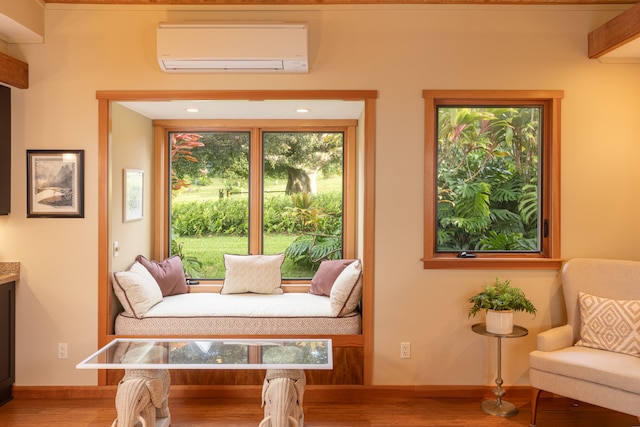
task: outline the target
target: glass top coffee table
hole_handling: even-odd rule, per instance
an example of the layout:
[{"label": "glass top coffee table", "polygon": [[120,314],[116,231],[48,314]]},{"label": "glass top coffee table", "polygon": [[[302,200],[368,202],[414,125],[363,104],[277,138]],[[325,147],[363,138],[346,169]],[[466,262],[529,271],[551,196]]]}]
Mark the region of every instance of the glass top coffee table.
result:
[{"label": "glass top coffee table", "polygon": [[183,339],[116,339],[85,359],[77,365],[77,369],[315,369],[333,369],[332,348],[332,341],[327,339]]},{"label": "glass top coffee table", "polygon": [[332,344],[331,339],[184,339],[180,338],[138,339],[127,339],[117,338],[76,365],[77,369],[125,369],[125,374],[118,386],[116,397],[117,418],[112,425],[117,427],[152,426],[160,427],[169,426],[171,421],[168,405],[170,382],[168,369],[265,369],[266,373],[262,391],[262,398],[265,416],[260,426],[275,425],[303,426],[303,396],[306,383],[305,369],[333,369]]}]

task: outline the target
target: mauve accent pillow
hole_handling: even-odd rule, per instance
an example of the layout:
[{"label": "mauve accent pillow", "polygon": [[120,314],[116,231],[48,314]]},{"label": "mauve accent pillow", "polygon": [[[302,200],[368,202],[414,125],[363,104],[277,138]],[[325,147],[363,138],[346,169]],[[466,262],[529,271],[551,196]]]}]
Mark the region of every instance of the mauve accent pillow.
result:
[{"label": "mauve accent pillow", "polygon": [[319,295],[330,296],[331,290],[336,279],[345,268],[355,261],[355,259],[341,259],[339,260],[328,260],[322,261],[318,269],[312,278],[309,293]]},{"label": "mauve accent pillow", "polygon": [[188,288],[184,272],[183,265],[179,256],[175,255],[160,262],[154,260],[150,260],[139,254],[136,260],[145,267],[154,278],[160,287],[163,297],[167,296],[188,293]]}]

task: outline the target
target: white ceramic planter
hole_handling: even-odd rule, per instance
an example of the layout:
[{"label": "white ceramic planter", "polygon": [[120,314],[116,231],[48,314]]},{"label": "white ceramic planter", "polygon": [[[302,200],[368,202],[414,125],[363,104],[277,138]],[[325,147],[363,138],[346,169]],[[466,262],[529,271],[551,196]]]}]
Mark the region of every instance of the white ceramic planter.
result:
[{"label": "white ceramic planter", "polygon": [[505,335],[513,333],[513,310],[508,310],[502,311],[488,310],[486,314],[486,330],[491,333]]}]

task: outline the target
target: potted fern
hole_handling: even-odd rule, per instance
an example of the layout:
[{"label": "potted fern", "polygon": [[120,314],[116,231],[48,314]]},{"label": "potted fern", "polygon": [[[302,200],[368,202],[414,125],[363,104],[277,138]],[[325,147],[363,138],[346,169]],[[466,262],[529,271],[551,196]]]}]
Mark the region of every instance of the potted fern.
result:
[{"label": "potted fern", "polygon": [[468,302],[472,304],[469,310],[468,317],[473,317],[483,309],[486,313],[486,326],[487,332],[499,334],[509,334],[513,332],[513,313],[517,311],[521,311],[532,314],[535,314],[537,310],[531,301],[527,299],[524,293],[520,288],[512,287],[509,280],[502,281],[496,277],[495,283],[484,286],[482,291],[469,298]]}]

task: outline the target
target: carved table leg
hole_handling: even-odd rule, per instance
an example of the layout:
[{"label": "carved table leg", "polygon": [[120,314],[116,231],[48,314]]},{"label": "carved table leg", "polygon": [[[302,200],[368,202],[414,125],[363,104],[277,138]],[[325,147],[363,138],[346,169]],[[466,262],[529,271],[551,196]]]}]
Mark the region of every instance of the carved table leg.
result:
[{"label": "carved table leg", "polygon": [[168,405],[168,398],[170,386],[170,378],[168,370],[164,369],[155,370],[139,369],[128,369],[118,386],[116,398],[117,419],[113,422],[112,427],[135,427],[139,420],[143,427],[168,427],[172,424]]},{"label": "carved table leg", "polygon": [[258,427],[303,427],[304,420],[303,407],[303,403],[304,391],[306,383],[306,376],[303,370],[295,369],[268,369],[266,373],[262,391],[262,404],[264,408],[264,418]]}]

